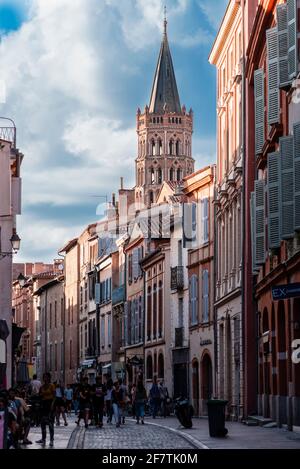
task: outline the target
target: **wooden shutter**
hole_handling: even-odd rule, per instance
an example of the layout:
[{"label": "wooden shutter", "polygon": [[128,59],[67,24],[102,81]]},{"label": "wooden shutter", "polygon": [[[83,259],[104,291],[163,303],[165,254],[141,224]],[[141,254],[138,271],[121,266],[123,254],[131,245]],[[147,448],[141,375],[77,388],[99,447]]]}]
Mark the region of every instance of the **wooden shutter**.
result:
[{"label": "wooden shutter", "polygon": [[263,264],[265,261],[265,185],[264,180],[256,180],[255,183],[255,265]]},{"label": "wooden shutter", "polygon": [[277,23],[278,33],[277,37],[278,45],[278,61],[279,83],[279,87],[284,87],[290,83],[289,77],[288,62],[288,32],[287,9],[287,4],[285,3],[277,6]]},{"label": "wooden shutter", "polygon": [[296,231],[300,231],[300,122],[295,124],[293,128],[294,136],[294,218],[294,228]]},{"label": "wooden shutter", "polygon": [[100,283],[96,283],[95,286],[95,302],[96,304],[100,304],[101,301],[100,300],[101,295],[100,294]]},{"label": "wooden shutter", "polygon": [[288,67],[289,79],[291,80],[296,77],[298,68],[297,45],[297,0],[288,0],[287,3],[288,30]]},{"label": "wooden shutter", "polygon": [[259,69],[254,72],[254,83],[255,105],[255,153],[260,154],[264,145],[265,135],[264,98],[264,73],[263,69]]},{"label": "wooden shutter", "polygon": [[139,252],[138,248],[135,248],[133,251],[132,256],[132,260],[133,276],[133,280],[136,280],[138,277],[139,276],[138,271],[139,264],[138,263]]},{"label": "wooden shutter", "polygon": [[277,27],[269,29],[266,33],[267,37],[267,53],[268,75],[267,87],[268,97],[268,124],[273,124],[279,122],[279,117],[280,99],[279,90],[278,67],[278,52],[277,31]]},{"label": "wooden shutter", "polygon": [[124,345],[128,345],[128,302],[125,302],[124,307],[124,342],[123,340]]},{"label": "wooden shutter", "polygon": [[280,147],[281,171],[281,209],[282,231],[282,239],[289,239],[294,237],[294,163],[293,146],[294,142],[293,136],[286,137],[283,137],[279,139]]},{"label": "wooden shutter", "polygon": [[139,341],[139,306],[137,297],[134,301],[135,313],[135,343],[138,343]]},{"label": "wooden shutter", "polygon": [[270,249],[275,249],[280,247],[281,241],[280,211],[280,152],[275,152],[268,155],[268,185],[267,189],[268,205],[268,244]]},{"label": "wooden shutter", "polygon": [[131,302],[131,335],[130,344],[134,344],[135,342],[135,300],[134,300],[132,301]]},{"label": "wooden shutter", "polygon": [[209,275],[208,270],[204,270],[203,272],[203,276],[202,280],[203,280],[202,286],[203,302],[203,322],[205,323],[209,321]]},{"label": "wooden shutter", "polygon": [[256,248],[256,237],[255,232],[256,234],[255,225],[255,192],[252,192],[250,198],[251,218],[251,244],[252,264],[252,273],[255,274],[257,269],[256,268],[255,258]]}]

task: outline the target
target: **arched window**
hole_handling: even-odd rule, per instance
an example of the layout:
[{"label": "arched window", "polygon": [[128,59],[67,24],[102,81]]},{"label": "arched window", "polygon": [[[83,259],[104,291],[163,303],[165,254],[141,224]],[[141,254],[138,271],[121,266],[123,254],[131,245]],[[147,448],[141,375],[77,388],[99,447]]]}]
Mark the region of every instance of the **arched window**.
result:
[{"label": "arched window", "polygon": [[144,169],[142,169],[141,172],[141,186],[144,185]]},{"label": "arched window", "polygon": [[178,118],[176,118],[176,124],[178,124]]},{"label": "arched window", "polygon": [[151,286],[149,286],[147,292],[147,340],[150,341],[151,339],[151,333],[152,315],[152,291]]},{"label": "arched window", "polygon": [[160,138],[158,141],[158,154],[161,156],[163,152],[163,148],[162,141]]},{"label": "arched window", "polygon": [[154,168],[150,168],[150,180],[151,184],[155,184],[155,172]]},{"label": "arched window", "polygon": [[153,376],[153,367],[152,356],[150,355],[148,355],[146,365],[146,378],[149,380],[151,380]]},{"label": "arched window", "polygon": [[174,167],[170,168],[170,181],[173,181],[174,177],[174,169],[173,168]]},{"label": "arched window", "polygon": [[152,191],[150,191],[149,194],[149,203],[152,204],[153,204],[154,200],[154,196]]},{"label": "arched window", "polygon": [[179,156],[180,154],[180,142],[178,139],[176,142],[176,156]]},{"label": "arched window", "polygon": [[158,357],[158,378],[163,379],[164,379],[164,357],[162,353],[160,353]]},{"label": "arched window", "polygon": [[169,154],[172,155],[173,155],[174,147],[174,143],[172,139],[169,141]]},{"label": "arched window", "polygon": [[158,168],[157,173],[157,183],[160,184],[162,183],[162,169],[160,168]]},{"label": "arched window", "polygon": [[162,338],[163,332],[163,282],[161,281],[159,281],[158,298],[158,334],[159,338]]},{"label": "arched window", "polygon": [[153,339],[156,339],[157,337],[157,286],[158,285],[154,284],[153,289]]},{"label": "arched window", "polygon": [[177,181],[181,181],[182,177],[181,179],[181,168],[178,168],[177,171]]},{"label": "arched window", "polygon": [[150,143],[150,152],[151,156],[155,156],[156,154],[156,150],[155,141],[153,138]]}]

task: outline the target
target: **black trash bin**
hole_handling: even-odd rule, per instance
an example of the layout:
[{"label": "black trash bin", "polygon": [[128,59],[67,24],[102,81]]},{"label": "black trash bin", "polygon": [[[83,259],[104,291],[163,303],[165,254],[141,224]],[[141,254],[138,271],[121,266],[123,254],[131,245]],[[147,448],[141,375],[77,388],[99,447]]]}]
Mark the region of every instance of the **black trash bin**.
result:
[{"label": "black trash bin", "polygon": [[225,427],[225,408],[228,402],[227,400],[212,399],[207,402],[208,409],[209,429],[209,433],[211,437],[225,437],[229,431]]}]

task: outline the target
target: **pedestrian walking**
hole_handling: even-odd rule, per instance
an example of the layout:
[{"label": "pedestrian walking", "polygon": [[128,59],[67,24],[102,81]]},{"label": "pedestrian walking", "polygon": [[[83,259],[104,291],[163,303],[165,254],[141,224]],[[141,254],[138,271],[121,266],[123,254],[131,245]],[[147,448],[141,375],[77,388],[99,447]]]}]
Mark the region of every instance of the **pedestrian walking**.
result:
[{"label": "pedestrian walking", "polygon": [[102,428],[103,424],[104,403],[104,399],[106,394],[106,388],[104,384],[102,382],[102,376],[97,376],[96,378],[96,382],[92,387],[93,405],[94,413],[95,425],[99,427],[100,428]]},{"label": "pedestrian walking", "polygon": [[151,407],[152,409],[152,415],[153,419],[155,419],[160,405],[160,391],[157,382],[157,378],[158,377],[154,376],[153,383],[149,394]]},{"label": "pedestrian walking", "polygon": [[55,385],[51,383],[51,377],[50,373],[45,373],[43,376],[43,383],[40,389],[41,405],[41,421],[42,439],[36,442],[45,446],[46,442],[46,434],[47,432],[46,427],[49,426],[50,442],[50,447],[54,447],[54,411],[55,389]]},{"label": "pedestrian walking", "polygon": [[76,424],[79,425],[80,421],[83,417],[85,424],[85,428],[88,428],[88,423],[90,415],[91,409],[91,388],[88,382],[88,378],[86,377],[85,377],[82,384],[79,389],[79,408],[80,408],[78,420],[77,419]]},{"label": "pedestrian walking", "polygon": [[76,383],[73,390],[73,400],[74,412],[76,416],[78,415],[80,404],[80,394],[79,390],[80,386],[79,383]]},{"label": "pedestrian walking", "polygon": [[167,387],[164,384],[163,380],[162,380],[159,385],[160,399],[160,406],[161,414],[165,419],[167,415],[168,405],[169,395]]},{"label": "pedestrian walking", "polygon": [[66,410],[69,416],[70,414],[71,416],[73,398],[73,390],[70,384],[68,384],[66,389],[64,390],[64,394],[66,406]]},{"label": "pedestrian walking", "polygon": [[106,387],[106,394],[104,399],[105,401],[105,406],[107,419],[107,423],[111,423],[112,421],[113,408],[112,407],[112,397],[113,383],[111,379],[110,378],[107,382]]},{"label": "pedestrian walking", "polygon": [[126,408],[128,400],[128,392],[127,387],[121,378],[118,380],[120,391],[120,403],[121,423],[124,424],[125,424],[125,420]]},{"label": "pedestrian walking", "polygon": [[114,384],[111,395],[111,399],[113,411],[114,416],[117,429],[119,426],[120,428],[121,420],[120,405],[122,397],[120,386],[118,381],[117,380]]},{"label": "pedestrian walking", "polygon": [[147,393],[142,381],[139,381],[136,387],[135,392],[134,398],[136,413],[137,422],[136,422],[138,425],[141,418],[141,423],[144,424],[145,408],[145,403],[147,399]]},{"label": "pedestrian walking", "polygon": [[65,405],[66,407],[63,387],[58,383],[57,383],[55,387],[55,405],[56,425],[60,427],[60,414],[61,414],[64,421],[64,425],[66,426],[68,425],[65,412]]},{"label": "pedestrian walking", "polygon": [[136,414],[135,401],[136,388],[136,384],[134,383],[133,382],[130,393],[131,399],[132,413],[132,417],[135,418],[136,418]]}]

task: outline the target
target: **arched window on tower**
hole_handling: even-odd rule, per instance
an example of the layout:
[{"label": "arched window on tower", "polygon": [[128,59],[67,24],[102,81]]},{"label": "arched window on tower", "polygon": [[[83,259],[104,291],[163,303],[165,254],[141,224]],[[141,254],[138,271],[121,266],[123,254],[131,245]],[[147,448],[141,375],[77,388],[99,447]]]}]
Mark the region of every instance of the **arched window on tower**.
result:
[{"label": "arched window on tower", "polygon": [[172,139],[171,139],[169,143],[169,154],[172,155],[173,155],[174,147],[174,143]]},{"label": "arched window on tower", "polygon": [[179,156],[180,154],[180,142],[178,139],[176,142],[176,156]]},{"label": "arched window on tower", "polygon": [[155,172],[154,168],[150,168],[150,178],[151,184],[155,184]]},{"label": "arched window on tower", "polygon": [[158,168],[157,173],[157,183],[160,184],[162,183],[162,169],[160,168]]},{"label": "arched window on tower", "polygon": [[155,156],[156,154],[156,150],[155,141],[153,138],[150,143],[150,154],[151,156]]},{"label": "arched window on tower", "polygon": [[170,181],[173,181],[174,177],[174,170],[172,166],[170,169]]},{"label": "arched window on tower", "polygon": [[163,148],[162,141],[160,138],[158,141],[158,152],[159,156],[161,156],[163,152]]},{"label": "arched window on tower", "polygon": [[152,191],[150,191],[149,194],[149,204],[153,204],[154,200],[154,196]]},{"label": "arched window on tower", "polygon": [[178,168],[177,171],[177,181],[181,181],[182,179],[181,174],[182,176],[182,173],[181,168]]}]

